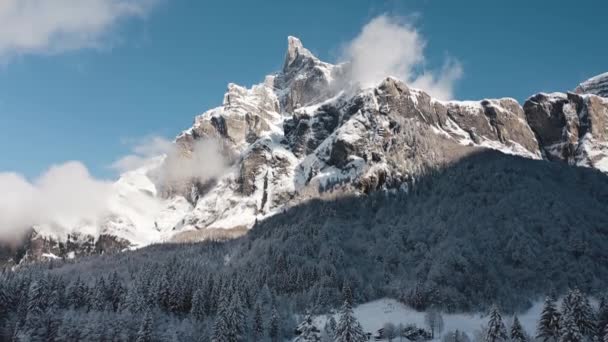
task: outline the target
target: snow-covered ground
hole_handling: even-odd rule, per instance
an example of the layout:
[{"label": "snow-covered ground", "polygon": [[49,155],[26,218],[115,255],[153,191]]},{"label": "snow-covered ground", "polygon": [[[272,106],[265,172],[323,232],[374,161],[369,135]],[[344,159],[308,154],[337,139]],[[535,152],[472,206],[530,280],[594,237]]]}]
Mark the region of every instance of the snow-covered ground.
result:
[{"label": "snow-covered ground", "polygon": [[[354,308],[355,315],[362,325],[365,332],[370,332],[374,335],[386,323],[401,324],[415,324],[416,326],[426,328],[424,315],[426,313],[417,311],[393,299],[386,298],[362,304]],[[442,335],[450,331],[458,330],[467,334],[472,341],[476,333],[481,330],[484,325],[487,324],[488,318],[486,314],[443,314],[444,328]],[[541,313],[543,304],[542,301],[537,301],[530,309],[525,312],[518,314],[519,320],[527,333],[534,336],[536,332],[536,324]],[[315,324],[321,329],[324,327],[327,317],[325,316],[320,316],[315,318]],[[512,316],[503,314],[503,319],[507,327],[510,327],[512,320]],[[339,314],[336,314],[334,319],[339,320]],[[436,337],[440,339],[441,335]]]}]

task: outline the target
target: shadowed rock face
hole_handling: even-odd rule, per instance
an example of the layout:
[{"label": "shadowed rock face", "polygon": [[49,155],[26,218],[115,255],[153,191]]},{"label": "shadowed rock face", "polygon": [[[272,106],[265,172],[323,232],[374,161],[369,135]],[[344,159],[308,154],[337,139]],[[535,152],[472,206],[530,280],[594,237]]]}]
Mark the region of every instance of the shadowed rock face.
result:
[{"label": "shadowed rock face", "polygon": [[608,160],[608,100],[595,95],[585,95],[570,93],[561,93],[545,94],[541,93],[529,98],[524,105],[527,121],[538,138],[547,159],[565,162],[574,165],[594,167],[606,172],[608,168],[606,164]]}]

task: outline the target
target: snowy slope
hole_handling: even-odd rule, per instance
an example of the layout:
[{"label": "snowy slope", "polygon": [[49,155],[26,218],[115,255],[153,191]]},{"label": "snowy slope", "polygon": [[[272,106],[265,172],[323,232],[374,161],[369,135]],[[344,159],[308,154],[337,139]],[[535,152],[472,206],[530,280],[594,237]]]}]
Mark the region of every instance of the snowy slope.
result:
[{"label": "snowy slope", "polygon": [[[365,332],[370,332],[374,335],[385,323],[402,324],[414,324],[418,327],[426,328],[424,312],[418,312],[395,300],[386,298],[362,304],[354,308],[354,314],[361,324]],[[481,331],[483,326],[487,324],[488,318],[486,314],[477,313],[475,314],[443,314],[444,325],[444,329],[441,335],[436,337],[436,340],[440,340],[443,335],[449,332],[457,329],[461,332],[466,333],[471,340]],[[530,309],[517,315],[525,331],[533,337],[536,333],[536,325],[541,313],[543,303],[540,301],[534,304]],[[323,328],[328,316],[317,316],[314,321],[317,327]],[[503,319],[507,327],[510,327],[513,318],[503,314]],[[338,321],[340,316],[337,314],[333,316]]]}]

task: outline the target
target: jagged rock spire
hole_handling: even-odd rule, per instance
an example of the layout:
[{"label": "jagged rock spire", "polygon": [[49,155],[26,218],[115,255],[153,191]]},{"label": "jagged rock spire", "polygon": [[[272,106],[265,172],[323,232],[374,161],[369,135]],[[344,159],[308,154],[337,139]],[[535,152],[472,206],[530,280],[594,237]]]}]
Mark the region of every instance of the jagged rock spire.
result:
[{"label": "jagged rock spire", "polygon": [[302,56],[312,58],[316,58],[311,52],[304,47],[300,39],[296,37],[292,36],[288,36],[288,48],[283,67],[284,72],[297,60],[299,56]]}]

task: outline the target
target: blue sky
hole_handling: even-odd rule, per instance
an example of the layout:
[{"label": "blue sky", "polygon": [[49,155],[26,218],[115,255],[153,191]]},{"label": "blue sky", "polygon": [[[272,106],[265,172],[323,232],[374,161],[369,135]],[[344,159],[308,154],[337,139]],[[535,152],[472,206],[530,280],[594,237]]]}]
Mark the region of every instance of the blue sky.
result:
[{"label": "blue sky", "polygon": [[[440,1],[436,0],[386,1],[329,1],[325,0],[289,1],[101,0],[89,0],[97,9],[80,8],[78,13],[69,5],[72,0],[35,0],[41,7],[24,10],[0,7],[0,32],[15,29],[12,34],[0,34],[0,171],[14,171],[33,179],[53,164],[74,160],[82,161],[96,177],[112,178],[116,173],[108,167],[112,162],[130,152],[131,142],[145,136],[158,135],[171,138],[190,126],[195,115],[220,104],[228,81],[249,86],[262,80],[265,75],[279,69],[284,58],[287,35],[299,36],[307,48],[326,61],[338,61],[344,46],[358,35],[364,25],[379,15],[407,18],[425,40],[425,69],[438,70],[448,57],[459,61],[463,70],[462,77],[455,83],[454,94],[457,99],[477,99],[489,97],[513,97],[521,101],[538,91],[562,91],[574,88],[580,81],[608,70],[608,47],[606,43],[608,3],[601,0],[570,3],[555,1]],[[19,23],[35,26],[45,20],[58,27],[62,35],[50,36],[43,31],[31,31],[42,36],[33,43],[30,36],[22,38]],[[60,13],[62,4],[66,4],[66,15],[47,18],[51,12]],[[76,17],[84,20],[66,23]]]}]

